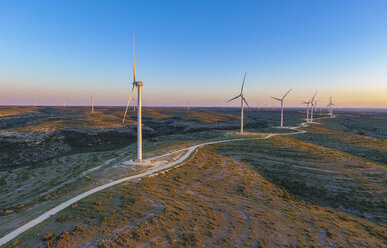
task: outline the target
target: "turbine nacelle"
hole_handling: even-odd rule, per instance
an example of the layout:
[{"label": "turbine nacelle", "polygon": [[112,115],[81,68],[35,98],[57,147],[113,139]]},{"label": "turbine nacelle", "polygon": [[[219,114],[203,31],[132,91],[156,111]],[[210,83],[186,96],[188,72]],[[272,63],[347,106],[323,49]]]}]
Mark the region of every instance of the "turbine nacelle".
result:
[{"label": "turbine nacelle", "polygon": [[133,82],[133,84],[135,87],[142,86],[143,86],[143,82],[141,81],[136,81],[138,82]]}]

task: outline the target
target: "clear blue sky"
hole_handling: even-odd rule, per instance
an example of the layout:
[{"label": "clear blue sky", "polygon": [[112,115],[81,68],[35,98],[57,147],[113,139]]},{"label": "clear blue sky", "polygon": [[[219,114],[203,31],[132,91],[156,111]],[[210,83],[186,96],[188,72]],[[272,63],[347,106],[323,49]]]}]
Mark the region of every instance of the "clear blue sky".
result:
[{"label": "clear blue sky", "polygon": [[62,104],[64,97],[68,104],[80,105],[89,103],[90,95],[94,93],[97,104],[110,105],[125,105],[132,82],[132,38],[136,34],[136,62],[138,79],[144,81],[143,96],[145,105],[185,105],[187,100],[198,106],[226,106],[225,101],[238,93],[244,72],[247,71],[246,86],[246,97],[252,106],[277,104],[268,97],[284,94],[288,88],[294,88],[288,99],[288,106],[300,106],[299,102],[311,96],[318,89],[322,104],[326,104],[331,94],[338,105],[344,107],[387,107],[387,1],[336,1],[156,1],[33,1],[1,0],[0,5],[0,93],[5,103],[18,104],[32,104],[36,97],[39,104]]}]

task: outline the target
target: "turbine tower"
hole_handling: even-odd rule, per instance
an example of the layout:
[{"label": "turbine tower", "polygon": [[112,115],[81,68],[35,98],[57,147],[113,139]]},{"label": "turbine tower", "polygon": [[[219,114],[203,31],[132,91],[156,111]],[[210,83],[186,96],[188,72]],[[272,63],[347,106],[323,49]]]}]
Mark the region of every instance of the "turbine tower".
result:
[{"label": "turbine tower", "polygon": [[0,106],[3,106],[3,97],[1,95],[0,100]]},{"label": "turbine tower", "polygon": [[94,97],[92,94],[91,99],[91,112],[94,113]]},{"label": "turbine tower", "polygon": [[317,91],[314,96],[308,101],[302,101],[301,103],[305,104],[307,105],[307,109],[306,110],[307,114],[306,121],[309,122],[310,122],[310,115],[311,117],[310,110],[310,105],[312,104],[312,100],[313,102],[315,95],[316,97]]},{"label": "turbine tower", "polygon": [[333,106],[337,106],[336,105],[332,103],[332,97],[330,97],[330,102],[327,106],[329,107],[329,113],[331,118],[333,118]]},{"label": "turbine tower", "polygon": [[141,81],[136,81],[136,77],[135,56],[135,38],[133,38],[133,64],[134,80],[132,84],[132,90],[129,97],[125,112],[123,119],[123,124],[125,121],[127,112],[130,101],[134,91],[137,87],[138,91],[138,99],[137,118],[137,160],[142,163],[142,104],[141,99],[142,101],[141,87],[143,86],[143,82]]},{"label": "turbine tower", "polygon": [[307,116],[306,117],[306,121],[309,122],[309,107],[310,101],[304,101],[300,103],[305,104],[306,104],[307,108],[306,107],[306,112]]},{"label": "turbine tower", "polygon": [[313,116],[314,110],[315,104],[314,106],[315,102],[314,100],[317,93],[317,91],[312,98],[311,98],[309,102],[311,103],[311,116],[310,121],[312,124],[313,120]]},{"label": "turbine tower", "polygon": [[249,108],[249,106],[244,96],[243,91],[245,80],[245,79],[247,72],[246,72],[244,76],[242,85],[241,90],[239,95],[227,101],[227,103],[236,99],[240,97],[241,99],[241,122],[240,133],[243,134],[243,128],[244,112],[244,102]]},{"label": "turbine tower", "polygon": [[283,116],[284,104],[283,106],[284,100],[285,98],[292,89],[290,89],[281,99],[273,97],[270,97],[281,102],[281,128],[283,128]]}]

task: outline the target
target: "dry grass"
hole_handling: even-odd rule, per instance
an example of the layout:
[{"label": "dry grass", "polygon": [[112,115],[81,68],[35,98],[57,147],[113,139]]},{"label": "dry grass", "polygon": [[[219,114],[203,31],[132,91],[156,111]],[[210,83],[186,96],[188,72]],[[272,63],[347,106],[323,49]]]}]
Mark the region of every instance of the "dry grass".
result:
[{"label": "dry grass", "polygon": [[0,117],[4,117],[9,116],[23,114],[30,113],[34,113],[37,108],[37,107],[16,106],[8,107],[10,106],[0,106]]},{"label": "dry grass", "polygon": [[218,154],[214,149],[207,147],[200,149],[190,161],[179,167],[160,175],[144,179],[138,183],[128,183],[95,195],[79,203],[73,211],[71,220],[84,221],[83,228],[74,226],[67,231],[60,232],[44,242],[48,245],[54,245],[58,247],[73,247],[93,245],[100,247],[211,247],[218,246],[253,247],[275,247],[279,246],[308,247],[330,246],[339,247],[384,247],[386,228],[342,212],[299,201],[285,190],[268,181],[254,170],[245,164]]}]

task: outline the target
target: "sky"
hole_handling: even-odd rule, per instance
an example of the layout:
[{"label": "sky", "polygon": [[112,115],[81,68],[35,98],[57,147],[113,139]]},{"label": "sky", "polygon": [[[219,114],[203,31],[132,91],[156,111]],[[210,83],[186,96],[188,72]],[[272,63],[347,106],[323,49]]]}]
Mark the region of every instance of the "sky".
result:
[{"label": "sky", "polygon": [[227,100],[239,94],[243,76],[246,71],[245,94],[248,103],[253,107],[279,105],[269,96],[280,97],[292,88],[285,102],[286,106],[299,107],[301,101],[308,100],[316,92],[321,106],[328,104],[330,95],[338,107],[387,108],[387,1],[352,0],[239,1],[216,0],[208,1],[171,1],[99,1],[39,1],[1,0],[0,5],[0,96],[5,104],[15,104],[62,105],[65,98],[67,105],[90,105],[90,95],[94,95],[96,105],[126,105],[133,79],[133,38],[135,34],[137,80],[143,81],[143,106],[185,106],[189,100],[190,106],[238,106],[240,102],[225,103]]}]

